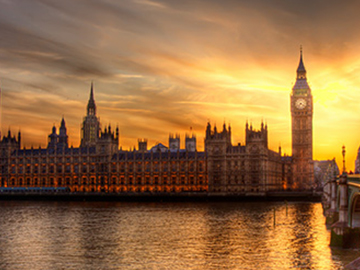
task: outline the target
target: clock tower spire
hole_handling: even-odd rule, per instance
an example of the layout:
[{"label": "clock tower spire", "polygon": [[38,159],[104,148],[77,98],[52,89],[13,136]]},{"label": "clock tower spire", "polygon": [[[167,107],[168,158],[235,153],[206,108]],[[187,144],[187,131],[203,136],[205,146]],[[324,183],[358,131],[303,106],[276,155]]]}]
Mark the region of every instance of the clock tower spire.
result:
[{"label": "clock tower spire", "polygon": [[292,89],[291,96],[292,135],[292,169],[293,173],[292,182],[288,184],[289,188],[301,190],[308,190],[312,188],[314,183],[314,169],[312,155],[312,128],[313,106],[313,101],[310,87],[307,82],[306,71],[303,60],[302,46],[300,49],[300,58],[295,84]]},{"label": "clock tower spire", "polygon": [[302,46],[300,46],[300,60],[299,65],[297,71],[297,79],[306,79],[306,71],[303,61],[302,50]]}]

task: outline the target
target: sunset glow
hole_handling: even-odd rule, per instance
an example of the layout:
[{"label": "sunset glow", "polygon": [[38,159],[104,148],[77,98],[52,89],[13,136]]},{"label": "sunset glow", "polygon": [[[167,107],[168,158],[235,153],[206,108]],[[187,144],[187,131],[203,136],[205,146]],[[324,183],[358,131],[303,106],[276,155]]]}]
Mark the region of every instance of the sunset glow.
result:
[{"label": "sunset glow", "polygon": [[80,142],[80,124],[85,113],[92,80],[94,84],[97,112],[103,127],[111,124],[120,128],[120,144],[123,149],[134,148],[138,138],[148,138],[150,147],[157,142],[167,143],[169,133],[180,133],[183,147],[185,133],[191,130],[197,135],[198,149],[202,150],[207,120],[221,128],[224,121],[232,126],[232,144],[245,143],[244,133],[246,120],[258,129],[262,121],[268,124],[270,149],[277,150],[280,145],[283,153],[291,155],[291,128],[290,95],[295,79],[299,56],[299,46],[303,46],[304,62],[314,101],[313,133],[314,145],[314,159],[335,159],[341,164],[341,147],[345,144],[347,151],[347,168],[352,171],[360,141],[360,37],[356,34],[360,21],[358,14],[360,3],[355,1],[308,1],[303,3],[283,0],[273,1],[218,1],[214,0],[176,1],[129,0],[125,1],[70,1],[40,0],[30,1],[0,0],[0,85],[2,93],[1,131],[3,135],[9,128],[14,132],[21,130],[24,147],[45,147],[53,125],[59,126],[63,114],[67,125],[70,145],[78,146]]}]

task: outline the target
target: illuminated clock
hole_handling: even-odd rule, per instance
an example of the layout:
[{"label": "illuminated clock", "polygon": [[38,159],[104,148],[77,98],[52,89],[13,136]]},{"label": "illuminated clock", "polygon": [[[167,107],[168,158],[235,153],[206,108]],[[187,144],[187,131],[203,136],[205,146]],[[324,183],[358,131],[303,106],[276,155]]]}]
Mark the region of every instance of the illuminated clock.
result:
[{"label": "illuminated clock", "polygon": [[296,108],[300,109],[304,109],[305,108],[307,103],[306,102],[304,99],[301,98],[297,100],[295,104]]}]

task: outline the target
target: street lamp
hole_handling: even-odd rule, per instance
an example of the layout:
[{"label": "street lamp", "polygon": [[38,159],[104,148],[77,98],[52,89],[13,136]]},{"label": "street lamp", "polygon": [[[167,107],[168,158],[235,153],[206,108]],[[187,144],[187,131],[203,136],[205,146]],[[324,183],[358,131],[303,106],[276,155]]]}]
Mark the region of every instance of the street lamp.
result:
[{"label": "street lamp", "polygon": [[343,163],[343,174],[344,174],[346,170],[345,167],[345,155],[346,151],[345,150],[345,146],[343,145],[342,149]]}]

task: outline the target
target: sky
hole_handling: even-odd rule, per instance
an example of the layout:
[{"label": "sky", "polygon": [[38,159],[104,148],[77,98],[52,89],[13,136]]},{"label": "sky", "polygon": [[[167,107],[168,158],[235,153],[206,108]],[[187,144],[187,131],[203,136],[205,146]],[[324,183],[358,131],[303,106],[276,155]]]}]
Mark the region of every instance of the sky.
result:
[{"label": "sky", "polygon": [[149,147],[158,142],[167,144],[169,133],[180,133],[183,147],[185,134],[192,132],[197,135],[198,149],[202,151],[207,121],[221,129],[224,121],[232,127],[232,142],[244,144],[245,125],[247,120],[257,129],[263,121],[267,123],[269,131],[269,148],[276,151],[280,145],[283,153],[291,155],[291,130],[290,93],[295,81],[299,57],[299,49],[302,44],[304,62],[314,101],[313,134],[315,159],[319,160],[335,158],[340,166],[342,146],[346,145],[346,165],[352,171],[360,142],[360,34],[359,1],[314,0],[310,1],[266,0],[163,0],[61,0],[0,0],[0,86],[2,93],[1,132],[5,135],[9,128],[14,132],[22,131],[22,147],[45,147],[53,124],[58,128],[64,115],[71,145],[77,147],[80,142],[80,129],[89,97],[90,85],[93,80],[98,115],[103,128],[109,124],[120,127],[120,144],[124,150],[137,146],[137,138],[148,138]]}]

